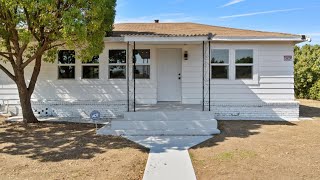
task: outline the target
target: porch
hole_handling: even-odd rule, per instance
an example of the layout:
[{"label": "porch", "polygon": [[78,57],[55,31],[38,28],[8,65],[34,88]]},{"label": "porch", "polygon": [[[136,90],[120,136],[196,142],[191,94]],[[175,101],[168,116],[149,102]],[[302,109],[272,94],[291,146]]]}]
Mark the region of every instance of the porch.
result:
[{"label": "porch", "polygon": [[180,102],[159,102],[156,104],[137,104],[136,107],[136,111],[139,112],[156,112],[158,111],[162,112],[183,111],[202,111],[202,105],[198,104],[183,104]]},{"label": "porch", "polygon": [[206,136],[214,134],[219,134],[220,132],[218,129],[217,121],[214,117],[214,113],[207,111],[201,111],[201,105],[194,105],[182,104],[177,102],[173,103],[162,102],[152,105],[137,105],[136,112],[125,112],[124,117],[112,120],[110,124],[98,130],[98,134],[105,135],[128,136]]}]

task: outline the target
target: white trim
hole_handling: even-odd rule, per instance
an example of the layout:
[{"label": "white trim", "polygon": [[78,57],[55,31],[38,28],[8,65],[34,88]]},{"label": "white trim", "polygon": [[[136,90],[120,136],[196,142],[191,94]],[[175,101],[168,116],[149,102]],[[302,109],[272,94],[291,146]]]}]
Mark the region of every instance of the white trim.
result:
[{"label": "white trim", "polygon": [[[136,62],[136,64],[134,65],[139,66],[149,66],[149,78],[136,78],[136,80],[150,80],[151,78],[151,64],[152,66],[151,61],[151,49],[150,47],[148,48],[137,48],[134,50],[149,50],[150,56],[148,62],[149,63],[144,64],[140,64]],[[135,73],[133,70],[133,66],[134,68],[133,64],[135,63],[131,62],[132,68],[133,73],[134,73]],[[133,76],[130,78],[133,78],[134,74],[131,75]],[[133,57],[133,54],[132,55]]]},{"label": "white trim", "polygon": [[[59,63],[59,51],[74,51],[76,56],[76,50],[68,49],[59,49],[57,52],[55,64],[56,64],[57,73],[56,76],[56,80],[60,81],[65,80],[76,80],[77,78],[77,61],[78,61],[75,56],[75,61],[74,63],[66,64]],[[59,78],[59,67],[67,67],[69,66],[74,66],[74,78]]]},{"label": "white trim", "polygon": [[[210,57],[210,64],[211,62],[210,69],[210,73],[211,71],[210,78],[213,80],[230,80],[231,64],[231,55],[232,57],[231,50],[228,48],[211,48],[211,56],[213,56],[214,50],[227,50],[228,52],[228,63],[212,63],[211,60],[212,62],[212,57]],[[227,76],[229,77],[225,78],[212,78],[212,67],[215,66],[227,66],[228,68],[228,72]]]},{"label": "white trim", "polygon": [[[123,48],[111,48],[113,49],[108,49],[107,52],[108,53],[107,60],[107,71],[108,69],[107,75],[107,79],[110,80],[125,80],[129,77],[127,77],[127,73],[129,67],[127,67],[127,60],[128,62],[127,55],[130,52],[127,52],[127,49]],[[110,51],[112,51],[113,50],[121,50],[126,51],[126,55],[125,54],[126,62],[126,63],[110,63]],[[111,78],[110,75],[110,66],[125,66],[125,75],[126,77],[124,78]],[[100,64],[100,61],[99,62]]]},{"label": "white trim", "polygon": [[259,41],[264,42],[283,41],[285,42],[290,41],[298,42],[302,42],[306,41],[301,38],[297,38],[275,37],[267,37],[263,38],[251,37],[214,37],[213,36],[212,41],[224,42],[222,41],[233,42],[244,42],[246,41],[255,42]]},{"label": "white trim", "polygon": [[[179,37],[171,36],[166,37],[153,35],[126,35],[128,36],[118,37],[108,37],[104,38],[104,41],[109,42],[126,42],[130,41],[143,42],[179,42],[183,43],[184,42],[197,42],[208,41],[208,37],[206,36],[183,36]],[[276,41],[289,42],[304,42],[307,40],[303,40],[302,37],[252,37],[248,36],[246,37],[213,37],[210,41],[217,42],[248,42],[246,41],[253,42],[272,42]]]},{"label": "white trim", "polygon": [[187,37],[166,37],[148,36],[124,36],[124,40],[125,42],[129,41],[146,42],[193,42],[208,41],[208,37],[207,36],[203,36]]},{"label": "white trim", "polygon": [[[258,85],[259,83],[259,46],[253,45],[221,45],[213,44],[210,50],[215,49],[228,49],[229,51],[229,71],[230,69],[229,75],[229,79],[213,79],[213,81],[218,83],[222,83],[230,81],[239,83],[243,83],[249,85]],[[235,51],[238,50],[247,50],[245,49],[252,50],[253,50],[253,63],[247,64],[245,65],[250,66],[254,67],[253,68],[253,78],[251,79],[236,79],[236,70],[235,55]],[[237,64],[240,65],[242,64]]]}]

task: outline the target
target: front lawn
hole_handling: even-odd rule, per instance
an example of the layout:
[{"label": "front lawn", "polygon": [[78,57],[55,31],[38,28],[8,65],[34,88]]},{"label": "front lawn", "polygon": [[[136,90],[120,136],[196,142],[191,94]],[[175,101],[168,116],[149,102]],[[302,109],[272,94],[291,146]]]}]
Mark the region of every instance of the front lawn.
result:
[{"label": "front lawn", "polygon": [[148,155],[148,150],[123,138],[115,137],[99,136],[95,135],[94,125],[72,124],[49,124],[42,123],[34,125],[30,125],[26,128],[22,123],[5,123],[0,116],[0,179],[96,179],[142,179]]},{"label": "front lawn", "polygon": [[312,118],[315,120],[309,120],[298,122],[272,122],[250,121],[220,121],[219,126],[222,133],[203,143],[189,150],[196,174],[198,179],[289,179],[319,179],[320,171],[320,101],[301,100],[301,109],[300,113],[302,117]]}]

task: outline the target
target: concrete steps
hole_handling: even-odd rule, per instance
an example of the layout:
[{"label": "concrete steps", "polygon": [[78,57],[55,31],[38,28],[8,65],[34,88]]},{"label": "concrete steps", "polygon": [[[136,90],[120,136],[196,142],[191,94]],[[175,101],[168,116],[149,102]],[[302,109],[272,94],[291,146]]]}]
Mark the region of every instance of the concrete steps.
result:
[{"label": "concrete steps", "polygon": [[201,136],[206,135],[219,134],[220,132],[217,127],[218,127],[217,120],[213,119],[213,114],[209,112],[195,111],[187,111],[165,112],[160,112],[130,112],[124,114],[124,119],[118,120],[113,120],[110,126],[106,126],[98,130],[98,134],[105,135],[128,136],[165,136],[163,135],[172,136]]},{"label": "concrete steps", "polygon": [[158,120],[163,121],[172,121],[170,120],[179,121],[198,120],[207,120],[214,119],[214,115],[212,112],[194,111],[159,111],[155,112],[128,112],[124,113],[124,118],[125,120],[150,121],[154,121]]}]

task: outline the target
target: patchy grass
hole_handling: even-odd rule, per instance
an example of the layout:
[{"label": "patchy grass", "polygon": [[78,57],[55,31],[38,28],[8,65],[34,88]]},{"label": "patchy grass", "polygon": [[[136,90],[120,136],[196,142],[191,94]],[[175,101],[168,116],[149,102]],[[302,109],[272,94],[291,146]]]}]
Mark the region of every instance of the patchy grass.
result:
[{"label": "patchy grass", "polygon": [[239,149],[232,151],[229,152],[225,152],[215,155],[215,159],[223,161],[228,160],[233,160],[242,159],[251,158],[257,156],[257,155],[254,151],[244,150],[237,150]]},{"label": "patchy grass", "polygon": [[144,170],[148,155],[148,150],[123,138],[117,137],[99,136],[95,134],[95,128],[93,125],[73,124],[48,124],[44,123],[27,125],[27,127],[20,123],[5,123],[0,116],[0,179],[35,179],[142,179]]},{"label": "patchy grass", "polygon": [[198,179],[279,179],[319,179],[320,169],[320,155],[319,151],[320,147],[320,101],[301,100],[301,108],[300,112],[301,116],[315,119],[298,122],[275,122],[253,121],[219,121],[219,127],[222,133],[207,141],[189,150],[196,174]]}]

